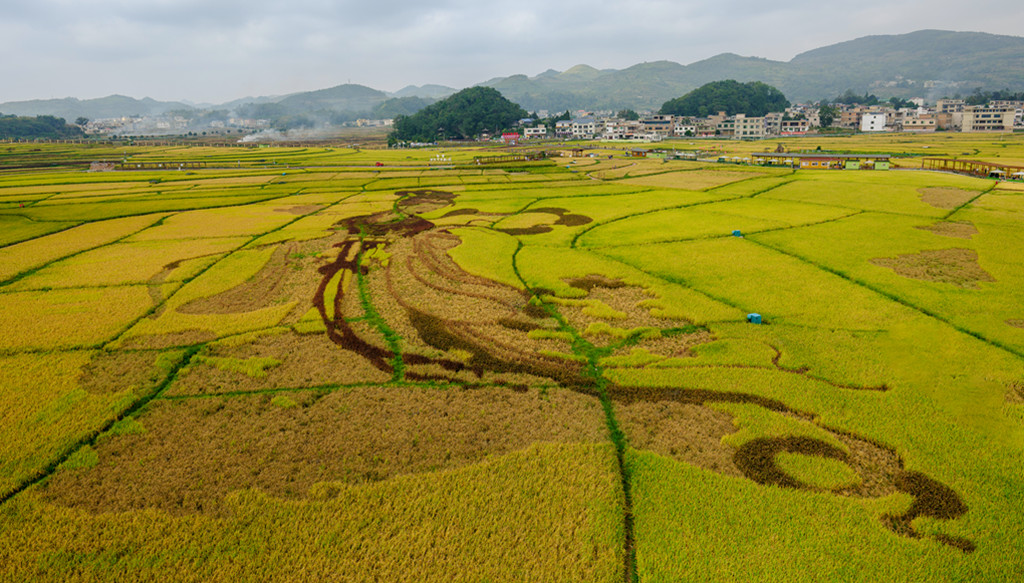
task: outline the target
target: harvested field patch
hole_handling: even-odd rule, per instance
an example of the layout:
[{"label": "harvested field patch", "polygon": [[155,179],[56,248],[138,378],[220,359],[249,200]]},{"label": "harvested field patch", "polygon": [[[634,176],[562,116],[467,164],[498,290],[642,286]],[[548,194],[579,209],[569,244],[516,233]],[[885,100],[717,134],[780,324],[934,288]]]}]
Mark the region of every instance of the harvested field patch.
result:
[{"label": "harvested field patch", "polygon": [[937,235],[954,238],[971,239],[973,235],[980,233],[972,222],[960,222],[944,221],[927,226],[920,226],[915,228],[929,231]]},{"label": "harvested field patch", "polygon": [[317,204],[311,204],[307,205],[299,205],[287,207],[275,208],[274,211],[300,216],[310,214],[326,208],[326,206]]},{"label": "harvested field patch", "polygon": [[872,264],[891,269],[901,276],[914,279],[951,284],[955,286],[970,289],[980,289],[979,282],[995,282],[994,278],[979,265],[977,252],[969,249],[952,248],[950,249],[927,250],[919,253],[900,255],[895,258],[876,258],[871,260]]},{"label": "harvested field patch", "polygon": [[506,389],[423,389],[366,387],[323,393],[313,391],[287,394],[296,406],[280,407],[270,395],[215,399],[157,400],[140,419],[147,431],[103,440],[96,445],[100,463],[92,469],[57,473],[41,491],[52,502],[97,512],[157,508],[175,514],[218,510],[229,491],[254,487],[277,497],[304,498],[316,482],[364,483],[382,480],[398,475],[454,468],[527,447],[533,442],[596,443],[605,440],[606,430],[598,400],[568,391],[552,390],[544,396],[536,389],[519,392]]},{"label": "harvested field patch", "polygon": [[722,438],[736,431],[730,414],[698,405],[667,401],[655,402],[638,401],[617,407],[616,416],[632,448],[650,451],[726,475],[743,476],[733,460],[734,449],[722,444]]},{"label": "harvested field patch", "polygon": [[1018,328],[1024,328],[1024,319],[1010,319],[1005,322],[1010,326]]},{"label": "harvested field patch", "polygon": [[918,188],[920,195],[921,201],[934,207],[949,210],[955,209],[961,206],[980,194],[980,192],[949,187]]},{"label": "harvested field patch", "polygon": [[288,330],[277,333],[262,335],[246,343],[223,342],[209,345],[202,355],[214,358],[226,358],[242,360],[257,359],[269,359],[281,363],[263,370],[264,376],[253,377],[242,373],[223,370],[211,364],[196,363],[186,368],[168,391],[169,395],[200,395],[236,391],[268,390],[281,387],[294,388],[374,382],[386,382],[390,377],[357,353],[340,348],[323,335],[301,335]]}]

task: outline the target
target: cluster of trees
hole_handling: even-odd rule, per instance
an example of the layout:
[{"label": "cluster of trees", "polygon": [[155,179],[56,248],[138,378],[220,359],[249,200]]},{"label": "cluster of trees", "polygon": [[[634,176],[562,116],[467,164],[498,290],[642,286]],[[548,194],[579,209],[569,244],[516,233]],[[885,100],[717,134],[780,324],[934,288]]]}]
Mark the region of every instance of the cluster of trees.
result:
[{"label": "cluster of trees", "polygon": [[471,87],[429,106],[412,115],[395,117],[394,130],[389,136],[389,143],[406,142],[433,142],[438,140],[471,138],[486,132],[496,133],[514,127],[518,121],[529,116],[523,108],[505,98],[495,89],[488,87]]},{"label": "cluster of trees", "polygon": [[[834,104],[871,106],[882,105],[887,105],[896,109],[916,107],[914,103],[909,100],[894,96],[884,101],[873,94],[866,93],[862,95],[857,94],[850,89],[830,101]],[[827,99],[823,104],[830,103]]]},{"label": "cluster of trees", "polygon": [[977,105],[985,105],[992,101],[1024,101],[1024,92],[1012,92],[1008,89],[992,91],[982,91],[979,87],[972,95],[965,98],[966,105],[976,106]]},{"label": "cluster of trees", "polygon": [[734,80],[724,80],[709,83],[680,97],[668,101],[661,107],[660,114],[670,115],[704,117],[724,111],[728,115],[743,113],[756,118],[771,112],[781,112],[791,105],[780,90],[762,82],[741,83]]},{"label": "cluster of trees", "polygon": [[32,117],[28,117],[0,114],[0,139],[73,139],[85,137],[84,132],[81,127],[69,124],[62,118],[47,115]]}]

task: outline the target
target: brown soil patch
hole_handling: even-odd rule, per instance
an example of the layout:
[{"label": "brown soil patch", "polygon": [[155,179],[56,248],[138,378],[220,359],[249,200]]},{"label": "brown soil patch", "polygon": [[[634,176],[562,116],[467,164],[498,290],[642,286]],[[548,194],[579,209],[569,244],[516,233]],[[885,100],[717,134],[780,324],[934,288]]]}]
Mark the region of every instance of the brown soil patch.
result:
[{"label": "brown soil patch", "polygon": [[[899,534],[915,538],[922,536],[913,529],[912,520],[924,516],[945,520],[958,518],[967,512],[968,508],[953,490],[919,472],[905,471],[896,476],[895,485],[900,491],[913,495],[915,499],[908,511],[901,515],[885,515],[883,520],[890,529]],[[975,551],[975,546],[969,539],[947,535],[937,535],[936,540],[969,553]]]},{"label": "brown soil patch", "polygon": [[497,228],[496,230],[513,236],[542,234],[551,232],[554,229],[549,225],[535,225],[537,226],[518,228]]},{"label": "brown soil patch", "polygon": [[1005,321],[1009,326],[1019,328],[1024,328],[1024,319],[1011,319]]},{"label": "brown soil patch", "polygon": [[550,214],[558,217],[556,221],[552,224],[541,224],[529,227],[511,228],[498,228],[497,230],[514,236],[523,235],[543,234],[553,231],[553,225],[558,225],[574,227],[575,226],[581,226],[592,222],[592,218],[587,216],[573,213],[567,209],[555,207],[545,207],[541,208],[533,208],[523,211],[522,214],[538,213],[543,214]]},{"label": "brown soil patch", "polygon": [[569,286],[589,292],[596,288],[602,288],[615,289],[627,286],[621,279],[615,279],[599,274],[591,274],[584,277],[564,280]]},{"label": "brown soil patch", "polygon": [[132,337],[124,341],[122,347],[128,349],[159,349],[200,344],[211,341],[217,338],[216,334],[208,330],[187,330],[180,332]]},{"label": "brown soil patch", "polygon": [[168,395],[202,395],[228,392],[265,390],[279,388],[296,388],[351,384],[366,382],[384,383],[389,379],[389,375],[381,371],[370,362],[356,353],[336,346],[325,335],[302,335],[289,331],[280,334],[261,336],[249,343],[236,346],[223,345],[210,345],[203,354],[207,356],[245,360],[251,358],[266,358],[278,360],[281,364],[265,370],[265,377],[251,377],[241,372],[222,370],[211,364],[195,363],[184,369],[168,391]]},{"label": "brown soil patch", "polygon": [[969,201],[980,193],[976,191],[972,191],[955,188],[941,187],[935,187],[933,188],[924,188],[918,189],[922,201],[934,207],[951,210],[961,206]]},{"label": "brown soil patch", "polygon": [[311,204],[309,205],[299,205],[288,207],[274,209],[275,211],[295,215],[305,215],[313,213],[326,208],[324,205]]},{"label": "brown soil patch", "polygon": [[426,189],[420,190],[408,190],[395,192],[396,196],[402,197],[397,205],[399,210],[407,215],[421,214],[437,210],[449,205],[455,199],[456,195],[451,192]]},{"label": "brown soil patch", "polygon": [[644,402],[640,401],[617,407],[616,416],[632,447],[647,450],[726,475],[739,476],[743,475],[733,460],[733,449],[721,443],[721,438],[736,431],[730,414],[698,405],[667,401],[655,402]]},{"label": "brown soil patch", "polygon": [[474,208],[467,208],[463,209],[459,209],[451,211],[443,215],[441,218],[448,218],[452,217],[461,216],[474,215],[479,214],[479,210]]},{"label": "brown soil patch", "polygon": [[992,282],[996,280],[978,264],[978,254],[973,250],[958,248],[929,250],[914,254],[901,255],[895,258],[876,258],[871,260],[872,264],[892,269],[898,274],[907,278],[951,284],[962,288],[979,289],[978,282]]},{"label": "brown soil patch", "polygon": [[761,484],[803,489],[816,489],[793,478],[776,465],[775,457],[783,452],[836,459],[845,462],[847,456],[841,449],[814,438],[799,436],[789,436],[780,438],[759,438],[748,441],[735,452],[734,461],[744,475],[752,480]]},{"label": "brown soil patch", "polygon": [[1014,404],[1024,404],[1024,382],[1011,382],[1008,386],[1008,391],[1006,397],[1006,402]]},{"label": "brown soil patch", "polygon": [[545,397],[538,390],[482,389],[427,389],[368,387],[327,393],[305,392],[278,393],[276,404],[270,395],[244,397],[155,401],[140,419],[145,432],[102,439],[96,446],[100,462],[93,469],[59,472],[42,488],[42,496],[53,502],[97,512],[157,508],[172,513],[217,512],[227,492],[243,488],[257,488],[276,496],[293,499],[307,496],[313,483],[329,481],[356,483],[377,481],[402,474],[450,469],[523,448],[534,442],[599,442],[608,439],[603,414],[597,399],[569,391],[551,390]]},{"label": "brown soil patch", "polygon": [[926,226],[919,226],[918,229],[927,230],[937,235],[954,238],[966,239],[970,239],[979,232],[972,222],[939,222],[932,225]]},{"label": "brown soil patch", "polygon": [[786,452],[834,459],[844,462],[860,476],[861,484],[829,490],[837,494],[859,497],[879,497],[889,495],[899,489],[898,480],[903,473],[900,460],[893,451],[868,441],[839,432],[832,432],[849,449],[849,453],[827,443],[810,437],[796,436],[777,438],[759,438],[747,442],[735,452],[735,463],[747,477],[759,483],[799,489],[822,490],[801,482],[790,476],[777,466],[775,458],[779,453]]},{"label": "brown soil patch", "polygon": [[154,367],[160,353],[149,351],[116,351],[98,353],[82,369],[78,381],[79,387],[90,393],[97,394],[115,393],[129,390],[137,392],[148,387],[154,386],[163,380],[168,371]]}]

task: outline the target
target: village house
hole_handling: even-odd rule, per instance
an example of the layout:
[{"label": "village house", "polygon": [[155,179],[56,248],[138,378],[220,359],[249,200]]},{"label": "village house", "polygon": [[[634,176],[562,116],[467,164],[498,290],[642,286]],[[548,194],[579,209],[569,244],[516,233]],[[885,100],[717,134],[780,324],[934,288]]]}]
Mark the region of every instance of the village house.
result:
[{"label": "village house", "polygon": [[592,139],[596,133],[597,126],[596,121],[593,117],[586,117],[572,120],[570,128],[571,130],[571,137],[574,139]]},{"label": "village house", "polygon": [[886,123],[887,115],[883,112],[873,112],[869,113],[863,113],[861,117],[860,131],[865,132],[877,132],[886,131]]},{"label": "village house", "polygon": [[964,108],[961,131],[966,132],[1013,131],[1016,114],[1016,109],[1005,106],[968,106]]},{"label": "village house", "polygon": [[524,139],[536,139],[545,138],[547,135],[547,127],[543,125],[535,127],[528,127],[523,129],[524,135]]},{"label": "village house", "polygon": [[781,121],[780,131],[779,135],[784,136],[794,136],[807,134],[810,130],[810,121],[807,119],[785,119]]},{"label": "village house", "polygon": [[748,117],[744,114],[737,114],[733,119],[733,128],[732,137],[735,139],[761,139],[766,136],[765,127],[765,121],[763,117]]},{"label": "village house", "polygon": [[560,120],[555,123],[555,137],[558,139],[571,139],[573,135],[572,129],[573,125],[571,120]]},{"label": "village house", "polygon": [[914,117],[905,117],[902,121],[902,131],[913,132],[934,132],[937,128],[937,121],[934,115],[930,114],[924,114]]},{"label": "village house", "polygon": [[606,119],[604,123],[603,137],[606,139],[613,139],[620,140],[633,139],[639,131],[640,125],[638,121],[625,120],[617,118]]},{"label": "village house", "polygon": [[672,135],[674,127],[674,116],[670,115],[663,115],[659,114],[645,117],[640,120],[640,128],[642,133],[647,134],[651,134],[666,137]]}]

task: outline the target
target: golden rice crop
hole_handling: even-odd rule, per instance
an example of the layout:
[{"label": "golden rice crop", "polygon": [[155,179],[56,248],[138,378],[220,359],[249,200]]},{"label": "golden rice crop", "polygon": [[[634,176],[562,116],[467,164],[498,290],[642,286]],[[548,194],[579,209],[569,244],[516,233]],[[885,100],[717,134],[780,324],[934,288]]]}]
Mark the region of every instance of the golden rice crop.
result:
[{"label": "golden rice crop", "polygon": [[111,243],[143,229],[159,221],[164,215],[145,215],[147,216],[129,217],[86,224],[54,234],[23,242],[0,249],[0,282],[32,269],[40,267],[55,260],[86,250]]},{"label": "golden rice crop", "polygon": [[149,310],[153,304],[148,286],[120,286],[122,287],[67,289],[47,291],[12,292],[0,294],[0,329],[5,331],[0,337],[0,351],[31,349],[46,349],[96,346],[115,338],[117,334]]}]

